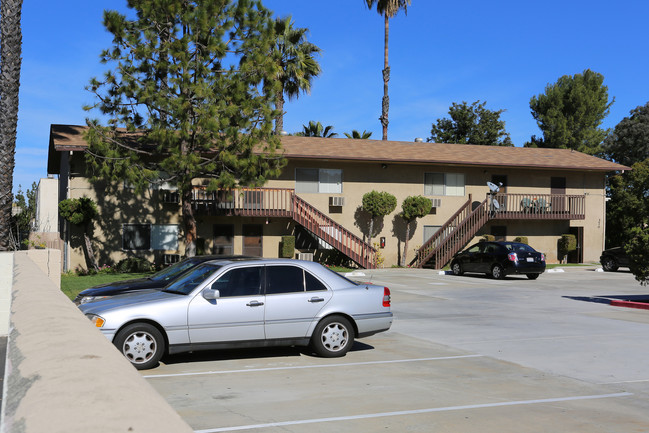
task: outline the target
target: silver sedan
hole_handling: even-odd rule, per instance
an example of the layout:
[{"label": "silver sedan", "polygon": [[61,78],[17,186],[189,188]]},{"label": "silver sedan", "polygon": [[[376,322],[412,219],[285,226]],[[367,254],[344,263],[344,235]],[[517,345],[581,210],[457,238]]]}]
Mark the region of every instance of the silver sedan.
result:
[{"label": "silver sedan", "polygon": [[164,354],[224,348],[272,346],[311,346],[314,352],[323,357],[343,357],[353,344],[354,339],[369,336],[389,329],[392,323],[389,288],[381,286],[356,283],[316,263],[284,259],[252,259],[240,261],[216,260],[207,262],[192,269],[162,290],[148,290],[117,296],[101,301],[79,305],[80,309],[123,354],[138,369],[154,368]]}]

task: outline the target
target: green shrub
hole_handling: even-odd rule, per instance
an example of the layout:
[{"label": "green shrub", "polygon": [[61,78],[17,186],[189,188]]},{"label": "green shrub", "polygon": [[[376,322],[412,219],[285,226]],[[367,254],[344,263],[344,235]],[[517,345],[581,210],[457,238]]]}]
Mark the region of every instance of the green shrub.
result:
[{"label": "green shrub", "polygon": [[495,241],[495,236],[490,234],[483,234],[480,240],[482,242],[487,241],[491,242]]},{"label": "green shrub", "polygon": [[134,257],[130,257],[119,261],[115,268],[117,273],[138,273],[149,272],[153,270],[153,268],[150,262],[143,258]]},{"label": "green shrub", "polygon": [[280,246],[280,257],[285,258],[293,258],[295,253],[295,236],[282,236]]},{"label": "green shrub", "polygon": [[514,239],[514,242],[518,242],[529,245],[528,240],[529,239],[525,236],[519,236]]},{"label": "green shrub", "polygon": [[576,250],[577,243],[575,235],[571,234],[563,234],[558,241],[558,257],[561,262],[569,253]]}]

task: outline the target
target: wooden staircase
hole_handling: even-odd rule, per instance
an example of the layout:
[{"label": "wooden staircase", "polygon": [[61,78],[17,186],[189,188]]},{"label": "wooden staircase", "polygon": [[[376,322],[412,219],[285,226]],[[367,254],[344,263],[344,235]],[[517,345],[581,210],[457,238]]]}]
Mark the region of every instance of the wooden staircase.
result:
[{"label": "wooden staircase", "polygon": [[228,215],[260,217],[289,217],[305,228],[314,235],[341,252],[361,267],[370,269],[376,267],[376,250],[368,243],[351,232],[297,195],[293,189],[281,188],[241,188],[230,191],[209,191],[204,187],[195,187],[192,196],[192,205],[196,211],[210,215]]},{"label": "wooden staircase", "polygon": [[324,241],[344,254],[360,266],[367,269],[375,269],[376,250],[366,242],[346,229],[300,197],[293,193],[292,196],[293,207],[292,216],[293,220],[304,227],[316,236]]},{"label": "wooden staircase", "polygon": [[487,205],[488,197],[474,209],[472,209],[472,197],[470,194],[468,199],[460,208],[418,251],[415,257],[410,264],[411,267],[419,267],[430,266],[437,269],[443,268],[451,259],[454,255],[464,247],[490,218]]}]

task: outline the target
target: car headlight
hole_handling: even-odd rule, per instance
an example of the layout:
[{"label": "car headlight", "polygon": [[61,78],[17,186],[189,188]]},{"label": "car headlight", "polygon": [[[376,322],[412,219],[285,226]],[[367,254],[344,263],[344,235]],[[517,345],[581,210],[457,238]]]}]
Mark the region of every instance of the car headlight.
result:
[{"label": "car headlight", "polygon": [[84,304],[89,302],[93,302],[105,299],[106,299],[110,296],[85,296],[81,298],[79,302],[80,304]]},{"label": "car headlight", "polygon": [[106,320],[101,317],[93,314],[86,315],[89,319],[95,326],[96,327],[100,328],[104,326]]}]

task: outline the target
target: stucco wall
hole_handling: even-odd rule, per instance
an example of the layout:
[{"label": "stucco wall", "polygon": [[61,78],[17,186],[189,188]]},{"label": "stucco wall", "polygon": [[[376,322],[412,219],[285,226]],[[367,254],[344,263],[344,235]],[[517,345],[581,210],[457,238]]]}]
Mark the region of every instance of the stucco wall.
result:
[{"label": "stucco wall", "polygon": [[192,430],[101,333],[96,330],[74,305],[24,252],[0,254],[0,270],[11,268],[13,277],[10,328],[8,339],[1,432],[49,433],[102,433],[127,432],[190,433]]}]

